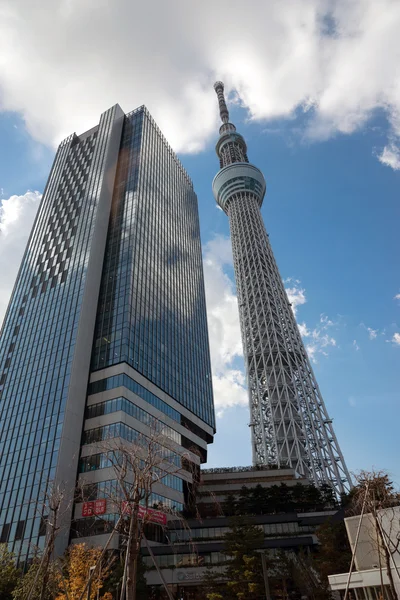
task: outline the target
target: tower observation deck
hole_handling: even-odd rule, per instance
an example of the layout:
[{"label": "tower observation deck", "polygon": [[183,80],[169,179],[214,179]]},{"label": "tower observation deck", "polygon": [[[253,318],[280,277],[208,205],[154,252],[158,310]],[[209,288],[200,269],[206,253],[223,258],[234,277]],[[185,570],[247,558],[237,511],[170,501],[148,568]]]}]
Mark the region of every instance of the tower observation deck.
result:
[{"label": "tower observation deck", "polygon": [[229,114],[224,96],[224,84],[216,81],[214,87],[217,94],[222,123],[216,149],[220,162],[220,170],[214,178],[212,186],[216,201],[228,216],[231,234],[241,330],[247,376],[251,423],[252,458],[255,465],[272,463],[280,467],[288,465],[318,485],[329,484],[340,494],[351,489],[351,480],[306,351],[278,269],[260,211],[266,191],[266,184],[262,172],[248,161],[246,142],[229,120]]}]

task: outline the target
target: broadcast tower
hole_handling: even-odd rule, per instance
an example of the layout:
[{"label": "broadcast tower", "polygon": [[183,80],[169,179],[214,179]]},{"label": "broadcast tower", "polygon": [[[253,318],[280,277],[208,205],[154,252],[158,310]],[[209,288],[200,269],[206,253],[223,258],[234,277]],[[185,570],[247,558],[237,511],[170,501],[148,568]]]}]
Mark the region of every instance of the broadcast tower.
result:
[{"label": "broadcast tower", "polygon": [[218,204],[229,217],[238,298],[241,329],[247,373],[251,421],[252,455],[254,465],[272,463],[280,467],[287,464],[319,485],[326,483],[333,486],[338,493],[348,491],[351,486],[351,479],[305,349],[277,267],[260,211],[266,189],[265,179],[261,171],[248,162],[246,142],[229,120],[229,113],[225,102],[223,82],[216,82],[214,86],[218,99],[222,124],[216,150],[220,163],[220,170],[213,180],[213,193]]}]

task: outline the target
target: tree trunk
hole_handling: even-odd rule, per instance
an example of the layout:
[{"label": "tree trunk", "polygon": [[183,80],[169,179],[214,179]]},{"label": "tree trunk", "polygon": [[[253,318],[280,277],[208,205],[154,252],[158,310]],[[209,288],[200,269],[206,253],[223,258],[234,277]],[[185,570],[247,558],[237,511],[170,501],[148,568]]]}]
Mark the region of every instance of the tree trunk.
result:
[{"label": "tree trunk", "polygon": [[51,557],[53,553],[55,540],[56,527],[57,513],[55,513],[53,525],[50,525],[51,529],[47,547],[46,550],[46,555],[43,564],[43,579],[40,594],[40,600],[44,600],[46,597],[46,589],[48,584],[49,576],[49,570]]},{"label": "tree trunk", "polygon": [[393,575],[391,565],[391,556],[384,539],[378,522],[376,517],[376,525],[378,533],[382,546],[384,553],[385,560],[385,564],[390,585],[390,600],[399,600],[398,597],[393,578]]},{"label": "tree trunk", "polygon": [[127,564],[127,571],[126,600],[136,600],[137,576],[137,565],[139,548],[140,544],[139,525],[138,516],[139,502],[135,500],[134,503],[133,513],[131,517],[132,520],[130,524],[130,533],[127,546],[128,557]]}]

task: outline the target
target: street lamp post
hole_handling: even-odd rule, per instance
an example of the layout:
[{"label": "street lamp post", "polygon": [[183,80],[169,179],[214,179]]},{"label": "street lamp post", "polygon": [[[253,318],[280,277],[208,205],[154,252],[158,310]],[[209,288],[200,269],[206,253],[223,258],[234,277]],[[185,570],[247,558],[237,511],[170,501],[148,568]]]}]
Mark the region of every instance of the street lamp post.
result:
[{"label": "street lamp post", "polygon": [[93,573],[96,568],[96,566],[91,566],[89,569],[89,580],[87,592],[87,600],[90,600],[91,596],[91,591],[92,577]]}]

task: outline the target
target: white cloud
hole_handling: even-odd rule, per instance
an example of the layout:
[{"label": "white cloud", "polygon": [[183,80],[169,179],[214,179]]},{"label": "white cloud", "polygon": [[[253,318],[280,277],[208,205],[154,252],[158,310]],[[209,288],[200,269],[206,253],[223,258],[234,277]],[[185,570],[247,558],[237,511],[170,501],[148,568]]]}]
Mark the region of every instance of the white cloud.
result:
[{"label": "white cloud", "polygon": [[41,142],[55,144],[73,131],[81,132],[96,123],[101,112],[118,101],[126,112],[145,102],[174,148],[181,151],[198,151],[216,131],[216,101],[211,85],[215,77],[225,80],[228,90],[236,89],[252,119],[293,118],[297,110],[307,113],[308,137],[324,139],[338,132],[350,133],[363,125],[379,107],[387,114],[390,144],[400,133],[400,4],[394,0],[339,0],[329,3],[324,0],[290,0],[284,3],[271,0],[257,0],[251,4],[251,27],[244,27],[250,17],[248,4],[221,0],[213,4],[187,2],[183,0],[138,2],[97,0],[42,0],[39,6],[27,0],[2,0],[0,12],[0,75],[1,109],[21,112],[30,133]]},{"label": "white cloud", "polygon": [[386,145],[380,155],[378,155],[378,160],[383,164],[390,167],[395,170],[400,170],[400,148],[393,143]]},{"label": "white cloud", "polygon": [[369,327],[367,327],[367,331],[369,336],[369,339],[372,340],[376,339],[376,338],[378,334],[379,330],[375,330]]},{"label": "white cloud", "polygon": [[[298,279],[288,278],[284,280],[284,284],[292,283],[291,287],[286,287],[285,289],[295,317],[297,313],[297,307],[302,305],[307,302],[304,288],[299,287],[301,282]],[[305,324],[302,325],[304,328]]]},{"label": "white cloud", "polygon": [[14,195],[7,199],[0,200],[0,271],[1,275],[0,282],[0,328],[9,301],[13,286],[32,226],[41,197],[38,191],[27,191],[25,194],[20,196]]},{"label": "white cloud", "polygon": [[300,332],[300,335],[303,337],[307,337],[311,335],[311,333],[306,324],[304,322],[302,323],[298,323],[298,327]]},{"label": "white cloud", "polygon": [[233,283],[229,276],[224,272],[224,268],[232,266],[233,259],[230,238],[218,236],[208,242],[204,248],[204,270],[211,357],[215,403],[217,415],[221,416],[224,409],[236,405],[247,405],[248,399],[245,383],[245,374],[233,363],[243,355],[237,300]]},{"label": "white cloud", "polygon": [[312,362],[316,363],[318,362],[316,357],[317,351],[317,347],[313,344],[306,344],[306,350],[309,358]]},{"label": "white cloud", "polygon": [[222,372],[213,375],[213,386],[214,392],[216,413],[217,417],[221,417],[223,414],[225,409],[239,405],[244,406],[248,406],[248,395],[245,387],[246,383],[244,371],[227,368]]},{"label": "white cloud", "polygon": [[357,352],[358,350],[359,352],[360,348],[359,345],[358,345],[356,340],[353,340],[353,346]]},{"label": "white cloud", "polygon": [[396,345],[399,345],[400,347],[400,334],[399,332],[395,332],[393,336],[391,341]]},{"label": "white cloud", "polygon": [[399,300],[400,300],[400,293],[399,293],[395,295],[394,298],[394,299]]}]

